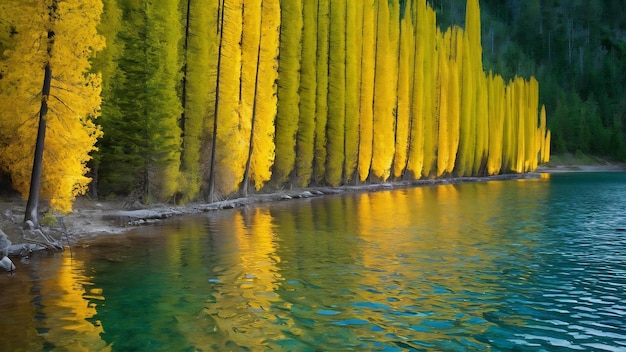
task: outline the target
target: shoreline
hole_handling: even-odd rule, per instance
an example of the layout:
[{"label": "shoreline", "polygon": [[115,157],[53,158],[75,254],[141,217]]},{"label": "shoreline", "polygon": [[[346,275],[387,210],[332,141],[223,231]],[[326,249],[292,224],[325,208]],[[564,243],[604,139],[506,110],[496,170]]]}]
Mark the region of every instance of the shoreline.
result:
[{"label": "shoreline", "polygon": [[[232,209],[257,205],[265,203],[359,192],[369,192],[446,184],[456,184],[470,182],[484,182],[502,180],[539,178],[541,173],[588,172],[626,172],[625,165],[608,164],[610,165],[574,165],[540,166],[533,172],[522,174],[506,174],[491,176],[462,177],[389,182],[376,184],[351,185],[336,187],[314,187],[266,193],[252,194],[244,198],[238,198],[214,202],[192,202],[181,206],[162,204],[157,204],[133,210],[124,209],[124,202],[120,200],[110,201],[97,201],[82,197],[77,198],[74,204],[74,209],[70,214],[57,216],[58,224],[45,229],[65,246],[70,246],[91,240],[97,237],[112,236],[124,233],[141,226],[157,223],[169,218],[208,213],[225,209]],[[26,202],[19,198],[0,202],[0,230],[4,231],[14,246],[23,244],[21,227]]]}]

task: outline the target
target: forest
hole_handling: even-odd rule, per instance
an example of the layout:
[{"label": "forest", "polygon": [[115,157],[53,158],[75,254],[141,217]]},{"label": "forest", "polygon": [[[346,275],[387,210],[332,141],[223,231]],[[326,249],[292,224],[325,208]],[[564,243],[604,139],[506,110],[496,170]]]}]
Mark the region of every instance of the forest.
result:
[{"label": "forest", "polygon": [[[581,147],[581,152],[605,152],[612,149],[583,149],[581,129],[587,130],[589,141],[606,137],[607,148],[623,144],[620,120],[614,115],[609,125],[600,108],[611,95],[585,96],[544,72],[551,68],[535,62],[528,38],[504,28],[506,21],[521,21],[512,0],[504,8],[494,1],[481,11],[478,0],[469,0],[461,6],[456,1],[396,0],[163,0],[156,3],[144,0],[4,0],[0,9],[0,180],[27,198],[39,119],[44,105],[46,126],[41,195],[55,211],[70,212],[74,198],[89,191],[92,197],[133,197],[146,204],[165,201],[180,203],[201,199],[212,201],[260,191],[316,185],[332,186],[413,179],[529,172],[549,159],[551,145],[559,152]],[[545,27],[554,37],[547,54],[555,65],[563,65],[562,28]],[[569,44],[571,65],[587,63],[571,27]],[[615,41],[606,55],[620,55],[621,42]],[[52,75],[48,93],[44,79],[44,71]],[[543,78],[550,92],[538,88]],[[572,126],[573,113],[580,125]]]}]

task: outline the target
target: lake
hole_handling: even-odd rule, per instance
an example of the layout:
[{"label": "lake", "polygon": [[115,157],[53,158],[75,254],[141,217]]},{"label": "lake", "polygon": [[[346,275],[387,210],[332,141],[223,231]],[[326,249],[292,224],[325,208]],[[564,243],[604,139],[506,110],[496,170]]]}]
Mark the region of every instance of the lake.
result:
[{"label": "lake", "polygon": [[126,234],[105,236],[61,254],[34,255],[25,262],[16,261],[16,273],[0,273],[0,350],[145,351],[343,351],[348,350],[405,351],[626,351],[626,173],[572,173],[544,175],[535,179],[495,181],[410,188],[369,193],[355,193],[267,204],[169,220],[156,226],[141,227]]}]

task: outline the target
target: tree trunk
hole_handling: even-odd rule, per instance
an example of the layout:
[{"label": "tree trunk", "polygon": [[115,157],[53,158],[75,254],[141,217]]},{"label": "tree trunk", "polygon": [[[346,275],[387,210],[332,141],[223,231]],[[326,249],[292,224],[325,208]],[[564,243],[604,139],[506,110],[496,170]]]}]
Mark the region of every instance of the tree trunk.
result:
[{"label": "tree trunk", "polygon": [[42,172],[42,166],[44,145],[46,130],[46,116],[48,108],[47,102],[50,93],[51,79],[51,71],[50,64],[47,63],[44,70],[44,78],[42,90],[42,97],[41,106],[39,114],[39,123],[36,142],[35,151],[30,184],[29,195],[26,207],[25,214],[24,223],[31,221],[34,228],[38,228],[38,210],[40,186],[40,180]]}]

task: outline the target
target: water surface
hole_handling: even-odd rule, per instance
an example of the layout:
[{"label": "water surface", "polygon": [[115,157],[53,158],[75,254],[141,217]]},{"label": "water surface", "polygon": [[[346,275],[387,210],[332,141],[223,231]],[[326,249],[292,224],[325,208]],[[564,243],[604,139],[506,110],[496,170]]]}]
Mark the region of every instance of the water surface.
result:
[{"label": "water surface", "polygon": [[13,274],[0,274],[0,350],[51,350],[176,351],[268,350],[301,351],[325,350],[436,351],[566,351],[571,350],[626,351],[626,230],[623,202],[626,197],[626,173],[554,174],[537,179],[458,184],[323,197],[210,213],[137,229],[126,235],[102,238],[94,243],[55,255],[34,256]]}]

